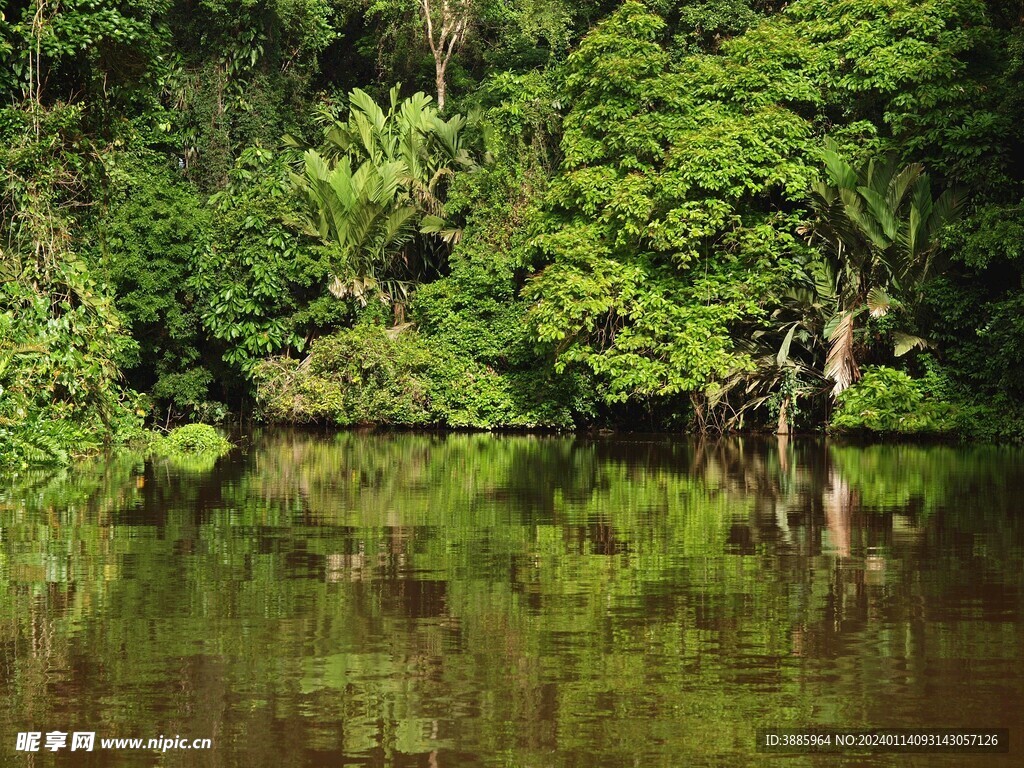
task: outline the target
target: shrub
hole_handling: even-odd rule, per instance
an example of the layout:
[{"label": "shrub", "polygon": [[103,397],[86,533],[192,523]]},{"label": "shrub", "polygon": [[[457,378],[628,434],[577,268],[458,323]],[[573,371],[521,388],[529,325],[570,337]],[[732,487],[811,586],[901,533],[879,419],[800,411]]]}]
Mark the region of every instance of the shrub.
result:
[{"label": "shrub", "polygon": [[163,443],[157,447],[157,451],[164,454],[172,453],[187,454],[212,454],[217,456],[222,455],[231,450],[232,445],[212,426],[205,424],[192,424],[173,429]]},{"label": "shrub", "polygon": [[299,422],[326,422],[341,425],[442,426],[480,428],[509,427],[571,427],[573,422],[569,408],[561,405],[561,399],[552,396],[542,376],[534,374],[530,383],[515,373],[501,372],[448,345],[410,330],[398,333],[370,324],[363,324],[316,341],[304,362],[279,358],[262,363],[256,370],[257,398],[263,417],[270,421]]},{"label": "shrub", "polygon": [[956,430],[955,409],[950,404],[934,399],[928,395],[922,382],[901,371],[882,366],[866,368],[862,379],[840,395],[837,408],[831,420],[831,428],[838,431],[863,431],[896,434],[950,433]]}]

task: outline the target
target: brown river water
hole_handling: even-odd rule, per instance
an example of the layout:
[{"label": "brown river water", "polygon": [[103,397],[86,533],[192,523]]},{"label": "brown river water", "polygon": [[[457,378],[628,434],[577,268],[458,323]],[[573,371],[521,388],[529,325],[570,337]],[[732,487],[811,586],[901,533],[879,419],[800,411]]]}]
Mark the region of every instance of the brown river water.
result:
[{"label": "brown river water", "polygon": [[[1024,452],[1011,448],[914,445],[846,446],[820,440],[730,440],[699,442],[675,437],[583,437],[266,432],[220,461],[177,464],[120,457],[69,470],[0,480],[0,766],[292,766],[592,768],[608,766],[1024,765]],[[776,755],[758,751],[758,729],[958,728],[1010,728],[1008,755],[841,753]],[[209,749],[103,747],[102,739],[209,740]],[[93,749],[69,749],[74,732],[96,734]],[[50,732],[70,734],[64,748],[45,749]],[[30,733],[40,733],[39,751],[26,750]]]}]

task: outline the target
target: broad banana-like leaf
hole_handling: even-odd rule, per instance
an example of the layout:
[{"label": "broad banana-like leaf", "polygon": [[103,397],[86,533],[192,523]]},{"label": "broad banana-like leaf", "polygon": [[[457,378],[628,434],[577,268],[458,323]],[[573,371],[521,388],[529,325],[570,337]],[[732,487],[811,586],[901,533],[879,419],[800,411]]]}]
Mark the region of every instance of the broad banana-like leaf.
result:
[{"label": "broad banana-like leaf", "polygon": [[458,243],[461,239],[462,232],[461,228],[450,227],[444,219],[438,216],[430,215],[425,215],[421,221],[420,232],[423,234],[433,234],[438,236],[445,242],[451,244]]},{"label": "broad banana-like leaf", "polygon": [[776,357],[776,362],[779,367],[783,366],[789,357],[791,345],[796,331],[799,324],[794,322],[791,326],[782,343]]},{"label": "broad banana-like leaf", "polygon": [[393,114],[398,106],[399,102],[401,87],[401,83],[396,83],[389,91],[390,112]]},{"label": "broad banana-like leaf", "polygon": [[862,186],[858,190],[867,203],[869,212],[881,230],[885,237],[890,243],[897,238],[899,229],[895,211],[890,208],[882,194],[871,188]]},{"label": "broad banana-like leaf", "polygon": [[837,146],[832,140],[828,139],[823,157],[827,170],[834,184],[838,187],[853,188],[857,186],[857,175],[854,170],[836,150]]},{"label": "broad banana-like leaf", "polygon": [[388,247],[404,245],[414,234],[411,221],[418,211],[410,205],[393,210],[384,221],[382,234],[384,245]]},{"label": "broad banana-like leaf", "polygon": [[372,162],[376,164],[382,162],[385,157],[380,134],[367,116],[357,112],[353,112],[350,117],[350,125],[354,128],[359,140],[358,144],[365,156]]},{"label": "broad banana-like leaf", "polygon": [[906,258],[908,269],[916,262],[918,258],[935,245],[934,234],[928,231],[928,225],[934,206],[931,194],[930,180],[927,174],[921,174],[913,185],[910,209],[908,214],[906,243]]},{"label": "broad banana-like leaf", "polygon": [[326,142],[342,152],[348,152],[351,147],[355,144],[354,137],[346,124],[339,123],[326,131],[325,136]]},{"label": "broad banana-like leaf", "polygon": [[844,316],[844,312],[836,312],[826,321],[823,328],[823,332],[826,338],[830,339]]},{"label": "broad banana-like leaf", "polygon": [[941,194],[934,204],[929,221],[928,229],[933,235],[937,235],[940,229],[947,223],[957,216],[963,206],[965,199],[961,191],[955,188],[949,188]]},{"label": "broad banana-like leaf", "polygon": [[[880,225],[868,212],[863,198],[856,189],[839,188],[839,196],[843,203],[845,215],[855,226],[861,235],[877,248],[883,249],[889,245],[889,241],[886,237]],[[848,236],[844,240],[848,242],[853,239]]]},{"label": "broad banana-like leaf", "polygon": [[893,176],[886,191],[886,201],[889,208],[894,211],[899,211],[909,190],[924,171],[923,165],[919,163],[910,163]]},{"label": "broad banana-like leaf", "polygon": [[356,88],[349,95],[349,100],[353,113],[360,113],[366,117],[370,125],[378,131],[384,131],[386,126],[386,117],[383,111],[377,104],[373,98],[363,90]]},{"label": "broad banana-like leaf", "polygon": [[304,154],[305,168],[307,177],[312,180],[321,179],[326,179],[330,173],[327,165],[319,153],[314,150],[307,150]]}]

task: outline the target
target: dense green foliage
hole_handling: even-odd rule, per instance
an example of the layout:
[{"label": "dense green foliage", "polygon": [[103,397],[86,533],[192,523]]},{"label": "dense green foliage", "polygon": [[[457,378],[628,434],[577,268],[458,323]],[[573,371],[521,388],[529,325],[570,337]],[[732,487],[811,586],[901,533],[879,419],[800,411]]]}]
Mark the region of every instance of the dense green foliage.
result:
[{"label": "dense green foliage", "polygon": [[431,343],[415,330],[395,334],[373,324],[363,324],[316,341],[303,363],[287,359],[264,362],[256,375],[260,385],[258,396],[264,416],[277,422],[323,422],[344,425],[439,425],[455,427],[478,427],[483,426],[564,428],[573,426],[571,406],[559,402],[561,393],[529,374],[502,373],[466,355],[451,344]]},{"label": "dense green foliage", "polygon": [[168,451],[190,454],[211,453],[220,455],[230,449],[231,445],[214,427],[204,424],[189,424],[172,430],[165,438],[165,444]]},{"label": "dense green foliage", "polygon": [[452,240],[458,233],[445,224],[444,201],[448,181],[460,170],[470,170],[476,165],[466,147],[466,121],[460,114],[445,120],[422,91],[400,102],[398,86],[390,92],[390,103],[387,113],[360,89],[351,92],[347,121],[337,121],[327,129],[325,155],[310,149],[303,154],[303,172],[292,177],[303,201],[303,222],[306,233],[321,240],[333,265],[330,290],[339,299],[351,297],[364,306],[371,297],[399,306],[406,302],[413,286],[429,279],[438,270],[438,250],[429,242],[414,242],[417,231]]},{"label": "dense green foliage", "polygon": [[890,418],[859,420],[864,409],[841,396],[866,369],[891,400],[879,413],[909,414],[917,391],[955,416],[926,428],[1000,440],[1023,435],[1024,327],[1024,140],[1024,39],[1019,8],[993,0],[796,0],[789,4],[748,0],[432,2],[321,0],[127,4],[113,0],[60,4],[0,4],[0,450],[6,465],[68,461],[73,455],[131,439],[145,418],[161,423],[222,420],[232,410],[288,421],[473,427],[820,428],[892,430]]},{"label": "dense green foliage", "polygon": [[952,425],[949,407],[930,399],[921,381],[914,380],[904,372],[881,366],[866,369],[862,377],[858,382],[842,392],[838,399],[838,407],[831,423],[836,430],[867,431],[886,434],[915,434],[948,431]]},{"label": "dense green foliage", "polygon": [[137,455],[145,455],[155,460],[164,462],[178,471],[200,474],[208,472],[213,469],[219,459],[231,451],[233,446],[217,429],[207,424],[193,423],[172,429],[167,435],[152,435],[144,450],[137,450]]}]

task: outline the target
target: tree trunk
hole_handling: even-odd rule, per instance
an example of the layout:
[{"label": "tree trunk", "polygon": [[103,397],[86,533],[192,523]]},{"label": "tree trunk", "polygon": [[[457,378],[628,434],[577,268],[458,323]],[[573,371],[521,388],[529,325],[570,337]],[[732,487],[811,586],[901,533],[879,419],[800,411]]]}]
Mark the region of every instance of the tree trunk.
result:
[{"label": "tree trunk", "polygon": [[788,395],[782,399],[779,410],[779,414],[776,434],[781,435],[788,435],[790,432],[790,428],[788,416],[788,412],[790,403],[790,396]]},{"label": "tree trunk", "polygon": [[435,76],[438,112],[443,112],[446,98],[446,67],[442,60],[435,58]]},{"label": "tree trunk", "polygon": [[435,78],[437,97],[438,112],[443,112],[446,100],[446,69],[453,56],[461,47],[467,35],[471,19],[471,0],[440,0],[440,8],[436,5],[435,0],[419,0],[419,7],[425,23],[426,38],[435,62]]}]

